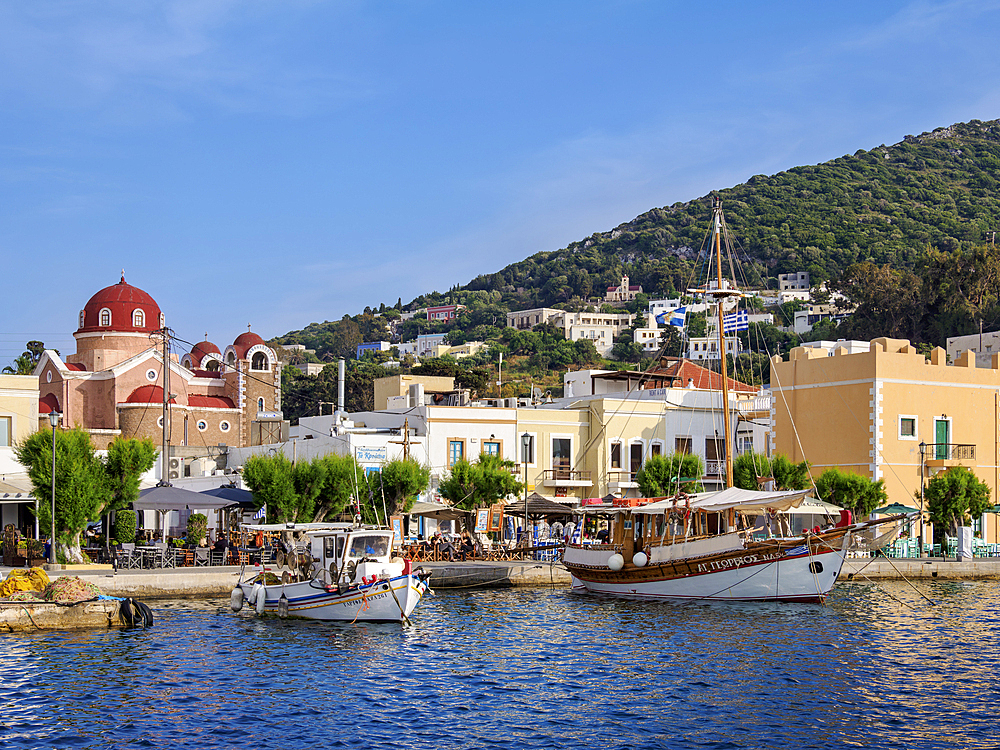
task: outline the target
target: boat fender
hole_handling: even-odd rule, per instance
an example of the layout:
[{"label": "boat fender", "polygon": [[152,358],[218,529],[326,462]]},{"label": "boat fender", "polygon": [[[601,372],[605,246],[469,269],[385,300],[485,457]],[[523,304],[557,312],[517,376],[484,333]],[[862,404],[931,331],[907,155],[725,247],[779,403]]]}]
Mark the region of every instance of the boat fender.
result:
[{"label": "boat fender", "polygon": [[257,585],[251,585],[250,590],[246,594],[246,604],[251,607],[254,607],[257,591]]},{"label": "boat fender", "polygon": [[243,590],[238,586],[233,589],[231,594],[230,605],[232,612],[239,612],[243,608],[245,596]]},{"label": "boat fender", "polygon": [[257,594],[255,602],[255,608],[258,615],[262,615],[264,613],[266,605],[266,591],[261,587]]},{"label": "boat fender", "polygon": [[288,617],[288,599],[283,591],[278,602],[278,616],[283,619]]},{"label": "boat fender", "polygon": [[135,613],[132,604],[132,598],[125,598],[120,605],[119,612],[120,618],[125,626],[125,627],[130,628],[135,625]]},{"label": "boat fender", "polygon": [[633,564],[639,567],[644,567],[648,562],[648,556],[643,552],[637,552],[633,557]]},{"label": "boat fender", "polygon": [[624,564],[624,559],[622,555],[615,553],[609,557],[607,564],[609,568],[613,571],[619,571],[623,568]]},{"label": "boat fender", "polygon": [[137,625],[141,620],[142,628],[149,628],[153,626],[153,617],[152,610],[145,604],[137,600],[133,600],[134,606],[138,609]]},{"label": "boat fender", "polygon": [[409,575],[413,569],[412,564],[412,560],[404,558],[403,563],[403,575]]}]

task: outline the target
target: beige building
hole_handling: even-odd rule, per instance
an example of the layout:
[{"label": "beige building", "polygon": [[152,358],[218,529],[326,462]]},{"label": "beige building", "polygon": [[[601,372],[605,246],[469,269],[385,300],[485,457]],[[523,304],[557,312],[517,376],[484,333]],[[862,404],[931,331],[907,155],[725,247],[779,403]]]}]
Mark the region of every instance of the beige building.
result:
[{"label": "beige building", "polygon": [[[967,466],[991,488],[991,497],[997,499],[1000,425],[1000,355],[994,355],[989,368],[976,368],[974,352],[968,351],[949,366],[944,348],[935,348],[928,360],[905,340],[880,338],[871,342],[868,351],[856,353],[836,344],[794,348],[787,363],[775,356],[771,365],[771,386],[774,394],[771,447],[794,461],[809,460],[815,477],[832,466],[884,481],[889,501],[917,507],[921,483],[921,444],[925,445],[923,466],[927,477],[953,466]],[[974,526],[988,542],[1000,541],[996,514],[974,519]],[[924,539],[931,538],[929,526]]]}]

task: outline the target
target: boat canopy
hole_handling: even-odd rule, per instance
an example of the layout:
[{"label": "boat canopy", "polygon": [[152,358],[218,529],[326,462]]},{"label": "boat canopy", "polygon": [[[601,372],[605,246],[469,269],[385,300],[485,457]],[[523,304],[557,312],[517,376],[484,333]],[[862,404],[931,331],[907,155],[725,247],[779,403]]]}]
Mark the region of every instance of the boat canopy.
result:
[{"label": "boat canopy", "polygon": [[[785,511],[798,507],[812,490],[769,492],[747,490],[731,487],[719,492],[711,493],[701,493],[692,497],[690,504],[691,509],[706,512],[721,512],[733,509],[746,513],[757,513],[769,509]],[[632,514],[659,514],[670,511],[676,507],[687,507],[684,502],[676,502],[672,498],[641,506],[631,508]]]},{"label": "boat canopy", "polygon": [[280,532],[289,531],[346,531],[357,527],[348,522],[312,522],[310,523],[294,523],[254,524],[244,524],[243,528],[253,531]]}]

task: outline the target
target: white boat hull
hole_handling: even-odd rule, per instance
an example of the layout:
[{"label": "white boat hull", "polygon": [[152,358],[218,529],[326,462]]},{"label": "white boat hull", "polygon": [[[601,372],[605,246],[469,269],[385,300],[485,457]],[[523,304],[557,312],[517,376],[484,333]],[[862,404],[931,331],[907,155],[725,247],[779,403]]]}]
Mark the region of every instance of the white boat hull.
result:
[{"label": "white boat hull", "polygon": [[238,585],[243,592],[247,608],[256,608],[256,600],[250,596],[256,586],[259,595],[266,596],[262,614],[278,615],[281,596],[285,596],[288,605],[287,616],[328,621],[353,621],[399,622],[408,618],[428,588],[427,581],[414,572],[364,585],[354,586],[338,591],[337,586],[329,586],[318,580],[264,586],[245,581]]},{"label": "white boat hull", "polygon": [[700,563],[690,559],[690,571],[680,575],[675,572],[656,575],[657,565],[640,568],[630,565],[613,574],[608,568],[585,570],[569,565],[574,590],[588,593],[651,600],[784,601],[823,602],[835,583],[846,558],[844,549],[828,548],[810,553],[804,548],[782,551],[779,557],[736,552]]}]

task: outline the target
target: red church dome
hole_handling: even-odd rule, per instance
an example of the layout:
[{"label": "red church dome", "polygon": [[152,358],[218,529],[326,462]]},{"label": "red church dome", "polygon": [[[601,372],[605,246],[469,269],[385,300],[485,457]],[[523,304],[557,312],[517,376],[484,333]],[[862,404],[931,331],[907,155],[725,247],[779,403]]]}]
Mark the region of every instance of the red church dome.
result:
[{"label": "red church dome", "polygon": [[126,332],[149,333],[162,327],[160,309],[151,296],[144,291],[127,283],[123,277],[118,284],[104,288],[92,296],[81,312],[78,333],[101,332]]},{"label": "red church dome", "polygon": [[202,341],[194,345],[190,352],[190,356],[192,364],[195,369],[199,368],[202,364],[204,359],[207,354],[214,354],[219,355],[221,360],[221,351],[216,345],[208,341]]},{"label": "red church dome", "polygon": [[266,345],[266,343],[258,334],[248,331],[238,336],[234,341],[233,346],[237,353],[239,358],[243,360],[250,348],[256,345]]}]

